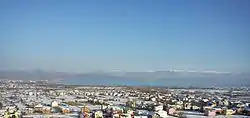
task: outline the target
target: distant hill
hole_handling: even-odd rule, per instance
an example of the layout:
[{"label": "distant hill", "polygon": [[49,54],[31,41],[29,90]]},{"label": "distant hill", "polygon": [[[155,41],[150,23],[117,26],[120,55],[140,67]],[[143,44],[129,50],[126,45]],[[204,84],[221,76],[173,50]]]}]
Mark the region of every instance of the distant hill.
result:
[{"label": "distant hill", "polygon": [[63,72],[51,72],[40,70],[35,70],[31,71],[0,71],[0,79],[23,80],[46,80],[60,82],[66,84],[96,84],[101,85],[99,84],[112,85],[144,85],[175,86],[231,86],[243,86],[249,85],[250,77],[250,73],[242,73],[234,74],[230,73],[208,72],[203,72],[171,71],[162,71],[140,72],[131,72],[121,71],[101,72],[83,73],[79,74]]},{"label": "distant hill", "polygon": [[50,72],[39,70],[40,71],[34,70],[36,71],[0,71],[0,79],[4,79],[19,80],[50,80],[62,78],[67,78],[75,75],[63,72]]}]

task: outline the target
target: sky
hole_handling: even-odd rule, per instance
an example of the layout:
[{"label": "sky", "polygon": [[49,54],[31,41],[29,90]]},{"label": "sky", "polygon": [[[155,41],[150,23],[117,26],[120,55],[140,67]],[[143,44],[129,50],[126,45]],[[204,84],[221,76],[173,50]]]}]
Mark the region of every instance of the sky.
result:
[{"label": "sky", "polygon": [[77,72],[87,72],[99,70],[111,70],[115,69],[131,71],[139,71],[163,69],[204,70],[210,70],[226,72],[250,72],[250,0],[187,0],[180,1],[172,0],[115,0],[76,0],[72,1],[68,0],[0,0],[0,69],[9,70],[18,70],[22,69],[26,70],[39,69],[58,71]]}]

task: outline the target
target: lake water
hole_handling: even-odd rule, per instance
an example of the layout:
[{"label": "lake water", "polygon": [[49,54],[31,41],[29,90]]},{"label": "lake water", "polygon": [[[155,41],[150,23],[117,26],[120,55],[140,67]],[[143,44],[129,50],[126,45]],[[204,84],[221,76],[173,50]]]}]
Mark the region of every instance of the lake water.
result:
[{"label": "lake water", "polygon": [[68,78],[70,79],[65,79],[60,82],[64,84],[77,85],[121,85],[140,86],[165,86],[174,87],[172,86],[179,87],[188,87],[192,86],[199,87],[209,87],[213,86],[228,87],[236,87],[245,86],[250,83],[245,79],[229,79],[225,78],[221,79],[215,78],[207,78],[203,79],[195,78],[183,78],[179,79],[173,78],[168,78],[147,80],[143,79],[129,78]]}]

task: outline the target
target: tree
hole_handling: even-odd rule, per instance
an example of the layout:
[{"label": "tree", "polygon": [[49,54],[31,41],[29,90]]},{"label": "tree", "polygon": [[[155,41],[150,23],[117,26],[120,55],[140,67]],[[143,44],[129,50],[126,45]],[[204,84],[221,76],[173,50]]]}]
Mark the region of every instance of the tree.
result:
[{"label": "tree", "polygon": [[2,109],[3,105],[1,101],[0,104],[0,109]]},{"label": "tree", "polygon": [[193,111],[193,106],[191,106],[190,110]]}]

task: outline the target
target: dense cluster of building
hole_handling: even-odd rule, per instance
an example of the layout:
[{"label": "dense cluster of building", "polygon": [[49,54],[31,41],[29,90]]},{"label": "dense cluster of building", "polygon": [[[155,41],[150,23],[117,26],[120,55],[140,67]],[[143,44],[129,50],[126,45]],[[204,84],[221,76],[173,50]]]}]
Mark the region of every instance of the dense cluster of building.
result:
[{"label": "dense cluster of building", "polygon": [[9,81],[7,82],[1,82],[0,87],[0,117],[9,118],[13,117],[17,118],[21,117],[25,118],[42,117],[54,117],[88,118],[92,117],[97,118],[142,118],[155,117],[153,118],[190,117],[205,117],[209,116],[220,117],[228,116],[233,117],[250,117],[250,93],[248,88],[230,88],[224,89],[220,88],[200,89],[174,89],[159,87],[130,87],[90,86],[72,86],[49,84],[45,82],[37,82],[33,81],[31,82]]}]

